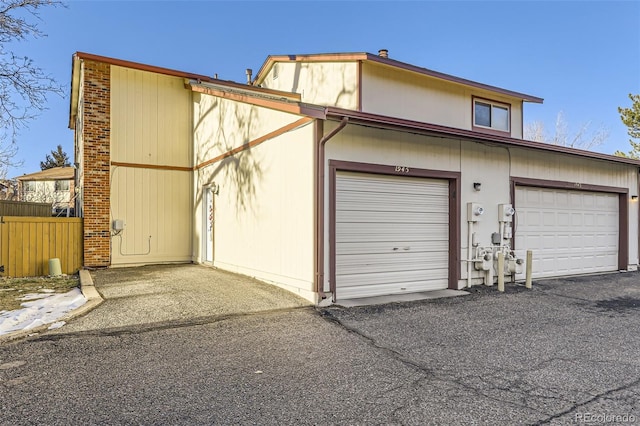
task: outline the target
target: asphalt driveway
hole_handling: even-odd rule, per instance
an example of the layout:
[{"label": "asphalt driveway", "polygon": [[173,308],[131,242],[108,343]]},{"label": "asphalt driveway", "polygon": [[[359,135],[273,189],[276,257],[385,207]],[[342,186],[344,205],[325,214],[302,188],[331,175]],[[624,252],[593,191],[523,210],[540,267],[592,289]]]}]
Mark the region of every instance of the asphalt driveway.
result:
[{"label": "asphalt driveway", "polygon": [[[107,299],[101,307],[57,331],[0,346],[1,424],[41,423],[164,424],[492,424],[620,424],[640,422],[640,273],[620,273],[534,282],[533,290],[508,284],[506,293],[498,293],[495,287],[474,287],[467,296],[372,306],[314,308],[289,293],[242,277],[192,265],[101,271],[95,275],[96,285]],[[220,291],[194,295],[188,281],[201,279]],[[226,299],[232,305],[222,308],[220,299]],[[285,305],[271,304],[274,297]],[[135,314],[136,305],[145,309]]]},{"label": "asphalt driveway", "polygon": [[508,286],[505,294],[498,293],[494,287],[473,287],[469,296],[402,305],[387,305],[345,309],[335,308],[325,310],[324,314],[345,328],[370,342],[371,346],[421,373],[420,377],[408,384],[414,394],[395,413],[402,418],[417,419],[424,415],[432,424],[463,424],[624,423],[624,419],[640,423],[640,274],[635,272],[538,281],[530,291],[520,286]]}]

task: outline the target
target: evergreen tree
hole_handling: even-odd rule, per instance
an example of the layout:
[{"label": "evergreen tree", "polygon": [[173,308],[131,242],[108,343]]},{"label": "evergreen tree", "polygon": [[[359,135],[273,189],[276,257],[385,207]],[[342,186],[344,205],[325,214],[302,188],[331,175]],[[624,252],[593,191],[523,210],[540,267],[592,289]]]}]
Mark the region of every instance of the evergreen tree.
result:
[{"label": "evergreen tree", "polygon": [[[636,159],[640,159],[640,95],[629,94],[629,97],[632,102],[631,108],[625,108],[619,107],[618,111],[620,114],[622,122],[628,127],[628,133],[631,138],[629,142],[631,146],[631,150],[626,153],[617,150],[614,155]],[[638,141],[634,141],[635,138]]]},{"label": "evergreen tree", "polygon": [[51,154],[47,154],[44,162],[40,162],[41,170],[45,170],[57,167],[66,167],[70,166],[68,155],[64,152],[62,146],[58,145],[56,150],[52,150]]}]

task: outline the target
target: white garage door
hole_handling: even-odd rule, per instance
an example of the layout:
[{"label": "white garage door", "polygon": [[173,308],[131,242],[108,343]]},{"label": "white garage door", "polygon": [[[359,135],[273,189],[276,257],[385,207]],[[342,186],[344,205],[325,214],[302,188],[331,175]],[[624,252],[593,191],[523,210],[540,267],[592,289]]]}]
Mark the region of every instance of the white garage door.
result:
[{"label": "white garage door", "polygon": [[346,172],[338,172],[336,178],[336,297],[340,299],[444,289],[448,287],[449,219],[448,181],[444,180],[391,176]]},{"label": "white garage door", "polygon": [[519,256],[524,256],[526,250],[533,250],[533,277],[547,277],[597,272],[614,271],[618,269],[619,205],[618,194],[602,193],[528,187],[516,187],[516,212],[515,247]]}]

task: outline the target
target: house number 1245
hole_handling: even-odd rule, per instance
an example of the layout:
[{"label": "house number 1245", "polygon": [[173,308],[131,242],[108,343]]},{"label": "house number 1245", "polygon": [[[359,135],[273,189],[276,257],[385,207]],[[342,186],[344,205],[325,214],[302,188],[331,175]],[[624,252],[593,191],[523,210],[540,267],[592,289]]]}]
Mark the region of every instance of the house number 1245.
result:
[{"label": "house number 1245", "polygon": [[409,173],[410,171],[409,167],[403,166],[395,166],[395,171],[398,172],[405,173]]}]

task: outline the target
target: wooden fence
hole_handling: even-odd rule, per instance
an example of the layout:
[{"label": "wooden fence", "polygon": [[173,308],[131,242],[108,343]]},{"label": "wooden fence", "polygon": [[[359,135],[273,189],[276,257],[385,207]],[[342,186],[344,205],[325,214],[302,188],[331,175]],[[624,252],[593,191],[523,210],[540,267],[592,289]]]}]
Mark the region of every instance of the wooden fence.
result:
[{"label": "wooden fence", "polygon": [[28,202],[4,200],[0,200],[0,216],[28,216],[47,217],[51,217],[53,212],[51,203],[42,203]]},{"label": "wooden fence", "polygon": [[75,274],[83,265],[83,223],[81,218],[24,217],[8,216],[1,216],[0,221],[0,275],[8,277],[31,277],[49,275],[49,259],[60,258],[62,273],[69,274]]}]

